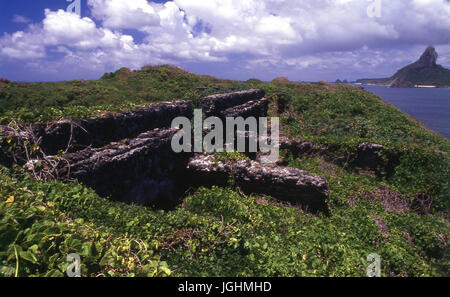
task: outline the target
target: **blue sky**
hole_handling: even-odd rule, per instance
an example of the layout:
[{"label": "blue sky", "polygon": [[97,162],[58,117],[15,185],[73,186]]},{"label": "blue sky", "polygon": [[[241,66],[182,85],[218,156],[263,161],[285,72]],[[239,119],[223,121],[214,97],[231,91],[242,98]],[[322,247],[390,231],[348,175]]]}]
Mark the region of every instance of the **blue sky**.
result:
[{"label": "blue sky", "polygon": [[416,60],[429,44],[434,44],[440,56],[438,62],[450,69],[450,0],[210,0],[206,1],[190,0],[157,1],[137,0],[79,0],[81,5],[81,15],[65,11],[71,3],[65,0],[13,1],[1,0],[0,5],[0,77],[21,81],[43,81],[99,78],[104,72],[113,71],[121,67],[137,69],[149,64],[175,64],[193,72],[240,80],[255,78],[270,80],[279,76],[286,76],[290,79],[311,81],[390,76],[399,68]]}]

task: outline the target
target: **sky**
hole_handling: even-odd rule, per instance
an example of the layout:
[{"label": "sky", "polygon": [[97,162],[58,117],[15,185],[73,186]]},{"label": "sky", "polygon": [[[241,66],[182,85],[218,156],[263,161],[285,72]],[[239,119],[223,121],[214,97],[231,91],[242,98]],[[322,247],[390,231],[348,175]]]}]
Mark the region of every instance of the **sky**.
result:
[{"label": "sky", "polygon": [[388,77],[404,66],[417,60],[428,45],[434,45],[439,55],[438,63],[450,69],[450,0],[184,0],[162,1],[132,0],[0,0],[0,76],[15,81],[53,81],[79,79],[97,79],[105,73],[124,67],[136,70],[146,65],[163,64],[178,65],[194,73],[213,75],[222,78],[241,80],[256,78],[267,81],[283,75],[293,81],[309,81]]}]

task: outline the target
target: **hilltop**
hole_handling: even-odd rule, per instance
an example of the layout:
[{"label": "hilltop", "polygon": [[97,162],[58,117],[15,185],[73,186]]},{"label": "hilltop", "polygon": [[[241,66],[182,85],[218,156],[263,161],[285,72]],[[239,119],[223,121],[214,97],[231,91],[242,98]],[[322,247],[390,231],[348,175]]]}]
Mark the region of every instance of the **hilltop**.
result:
[{"label": "hilltop", "polygon": [[[46,156],[47,163],[33,160],[23,165],[17,159],[0,167],[0,276],[64,276],[68,265],[67,255],[74,252],[82,256],[82,276],[366,276],[367,256],[375,252],[382,257],[382,276],[448,276],[450,265],[448,249],[450,234],[449,214],[450,142],[429,130],[375,95],[350,85],[341,84],[292,82],[284,77],[267,84],[257,79],[234,81],[193,74],[173,66],[149,66],[136,71],[123,68],[92,81],[81,80],[49,83],[5,83],[0,88],[0,158],[20,152],[28,158],[37,156],[48,150],[34,131],[60,139],[61,134],[74,135],[82,150],[73,152],[61,143],[53,155]],[[132,176],[149,167],[158,179],[180,160],[167,157],[172,155],[170,149],[164,149],[155,157],[155,147],[167,148],[168,138],[162,144],[158,135],[171,136],[168,130],[139,131],[146,120],[170,123],[170,111],[179,106],[200,107],[217,94],[244,90],[262,97],[268,116],[280,117],[283,142],[277,168],[261,168],[251,156],[235,153],[225,153],[204,157],[208,160],[197,164],[228,168],[221,185],[197,187],[194,183],[187,184],[180,203],[170,210],[127,204],[82,182],[66,178],[71,172],[94,184],[104,185],[105,192],[116,193],[114,178],[89,180],[90,174],[105,174],[117,179],[117,183],[133,183],[133,179],[121,180],[122,175]],[[241,186],[244,180],[235,174],[254,170],[271,172],[282,181],[286,172],[328,187],[324,200],[328,211],[314,212],[294,203],[277,199],[284,191],[267,191],[266,184],[248,194]],[[100,142],[91,146],[81,136],[85,124],[97,131],[89,135]],[[60,178],[41,179],[36,173],[43,172],[48,176],[59,166]],[[225,111],[240,112],[245,109],[235,109],[236,102]],[[182,181],[191,181],[191,174],[183,174]],[[162,110],[163,117],[155,118],[155,110]],[[151,187],[153,183],[145,179],[143,184]],[[31,141],[19,142],[26,135]],[[234,98],[236,93],[220,98]]]},{"label": "hilltop", "polygon": [[374,79],[363,79],[357,80],[357,83],[371,84],[388,85],[392,87],[408,88],[423,85],[439,87],[450,87],[450,70],[443,67],[437,64],[438,54],[433,46],[429,46],[417,61],[399,70],[390,78]]},{"label": "hilltop", "polygon": [[176,100],[196,100],[201,96],[211,94],[215,92],[226,92],[230,90],[238,90],[244,87],[242,83],[218,79],[210,76],[203,76],[190,73],[177,66],[165,65],[161,66],[145,66],[141,70],[133,71],[127,68],[123,68],[111,73],[106,73],[98,80],[79,80],[43,83],[39,82],[33,83],[24,83],[12,82],[5,84],[0,84],[0,122],[6,122],[14,118],[26,122],[43,122],[68,117],[72,119],[84,118],[101,114],[107,112],[117,111],[141,107],[150,102],[158,102]]}]

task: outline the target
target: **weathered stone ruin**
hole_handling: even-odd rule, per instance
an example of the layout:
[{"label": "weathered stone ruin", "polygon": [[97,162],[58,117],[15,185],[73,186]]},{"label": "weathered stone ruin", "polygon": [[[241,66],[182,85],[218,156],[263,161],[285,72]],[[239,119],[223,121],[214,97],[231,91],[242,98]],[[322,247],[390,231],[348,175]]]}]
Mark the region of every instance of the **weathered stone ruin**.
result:
[{"label": "weathered stone ruin", "polygon": [[[227,180],[232,177],[244,192],[270,195],[278,199],[301,205],[306,209],[316,211],[327,210],[325,199],[328,194],[327,181],[321,177],[313,176],[304,171],[291,168],[280,168],[275,165],[264,165],[255,161],[239,162],[231,165],[211,162],[212,156],[194,155],[194,153],[174,153],[171,147],[171,139],[178,130],[170,128],[172,120],[178,117],[193,118],[193,108],[192,103],[185,101],[152,104],[140,110],[106,115],[102,117],[77,121],[61,121],[43,124],[31,125],[30,132],[23,135],[14,134],[14,138],[34,138],[29,142],[37,144],[40,148],[40,153],[19,157],[30,172],[51,172],[51,177],[66,181],[77,180],[90,187],[103,196],[107,196],[119,201],[161,208],[172,208],[179,203],[188,187],[197,186],[226,185]],[[264,90],[250,90],[206,97],[202,102],[204,115],[222,118],[229,117],[267,117],[268,100],[264,98]],[[61,151],[67,152],[57,158],[58,162],[44,162]],[[9,158],[3,149],[3,159]]]},{"label": "weathered stone ruin", "polygon": [[151,104],[144,108],[133,111],[121,113],[112,113],[101,117],[75,121],[70,121],[66,120],[42,124],[35,125],[34,129],[36,134],[42,137],[41,148],[48,154],[57,154],[58,151],[67,149],[66,148],[70,141],[72,151],[89,146],[98,148],[106,145],[111,142],[118,141],[122,139],[136,137],[140,134],[158,128],[170,128],[173,118],[180,117],[192,118],[193,114],[193,108],[191,103],[187,101],[176,101]]},{"label": "weathered stone ruin", "polygon": [[382,173],[388,176],[393,176],[395,168],[399,163],[400,157],[398,152],[390,150],[387,148],[381,145],[373,143],[361,143],[358,147],[355,160],[353,162],[352,166],[359,168],[363,170],[369,170],[378,174]]},{"label": "weathered stone ruin", "polygon": [[[251,101],[260,101],[260,104],[267,104],[266,100],[261,101],[264,98],[265,92],[261,90],[252,89],[252,90],[238,92],[225,94],[221,94],[209,96],[204,98],[202,102],[202,108],[204,113],[206,117],[214,116],[221,117],[227,114],[227,110],[234,108],[241,109],[246,109],[238,107],[245,105]],[[260,116],[258,115],[251,115],[254,116]],[[267,109],[266,112],[267,115]]]},{"label": "weathered stone ruin", "polygon": [[269,195],[280,200],[289,202],[303,207],[312,211],[327,211],[327,206],[325,200],[328,195],[328,184],[327,180],[321,177],[312,175],[305,171],[293,168],[282,168],[272,165],[264,164],[254,161],[224,162],[214,160],[214,155],[200,155],[191,159],[187,167],[189,173],[195,180],[202,181],[202,184],[211,185],[220,185],[225,186],[229,178],[232,178],[236,184],[246,193],[264,194]]},{"label": "weathered stone ruin", "polygon": [[245,118],[252,117],[258,118],[267,116],[268,104],[268,100],[264,98],[259,100],[251,101],[241,105],[229,108],[224,111],[220,112],[220,118],[232,117],[233,118],[241,117]]},{"label": "weathered stone ruin", "polygon": [[[346,165],[353,169],[357,169],[365,172],[369,171],[378,175],[383,174],[389,176],[393,175],[395,167],[399,164],[399,156],[398,152],[388,149],[381,145],[373,143],[360,143],[353,154],[347,155],[334,151],[333,148],[321,146],[317,144],[299,139],[292,139],[281,137],[280,140],[280,149],[289,151],[294,158],[309,157],[314,157],[319,156],[328,161],[341,166]],[[278,164],[285,164],[284,160],[280,160]]]},{"label": "weathered stone ruin", "polygon": [[171,148],[171,139],[178,130],[174,129],[160,130],[156,129],[142,134],[135,138],[123,140],[119,142],[110,144],[101,148],[88,148],[65,156],[66,162],[62,162],[57,169],[57,176],[63,180],[70,180],[75,179],[96,190],[101,196],[110,196],[115,200],[143,205],[149,205],[165,208],[170,208],[176,205],[183,192],[184,186],[176,181],[181,181],[185,165],[188,160],[188,154],[175,154]]},{"label": "weathered stone ruin", "polygon": [[284,137],[280,137],[280,149],[287,150],[291,152],[295,158],[303,156],[307,156],[324,155],[327,150],[311,142],[298,139],[291,139]]}]

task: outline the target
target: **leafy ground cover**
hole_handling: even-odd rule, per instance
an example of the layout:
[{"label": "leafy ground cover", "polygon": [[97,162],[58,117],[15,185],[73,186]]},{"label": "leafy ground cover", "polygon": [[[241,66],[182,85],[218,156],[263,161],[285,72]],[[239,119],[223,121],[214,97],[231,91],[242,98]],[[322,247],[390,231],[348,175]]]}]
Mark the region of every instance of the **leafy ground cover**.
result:
[{"label": "leafy ground cover", "polygon": [[[381,255],[383,276],[448,276],[450,264],[448,248],[450,234],[449,213],[450,148],[449,141],[431,132],[374,95],[350,86],[322,83],[296,83],[281,79],[266,83],[256,80],[236,82],[191,74],[173,67],[147,67],[134,73],[124,69],[107,74],[97,81],[85,81],[26,84],[12,83],[0,87],[0,117],[4,123],[13,119],[24,122],[90,117],[106,112],[135,108],[150,102],[178,99],[192,100],[197,104],[203,95],[252,88],[263,88],[270,103],[270,114],[281,118],[284,135],[311,141],[329,149],[332,154],[351,154],[361,142],[375,142],[402,154],[393,174],[362,173],[346,164],[336,165],[318,156],[295,158],[287,152],[281,152],[291,167],[296,167],[327,178],[330,185],[329,207],[331,215],[306,213],[294,205],[281,203],[263,195],[246,196],[230,182],[228,187],[202,188],[191,194],[175,211],[162,211],[114,202],[77,183],[45,182],[33,180],[19,168],[0,167],[0,276],[63,276],[68,265],[67,255],[74,252],[82,255],[82,276],[366,276],[367,255],[374,253]],[[236,161],[245,157],[237,154],[220,154],[217,160]]]}]

